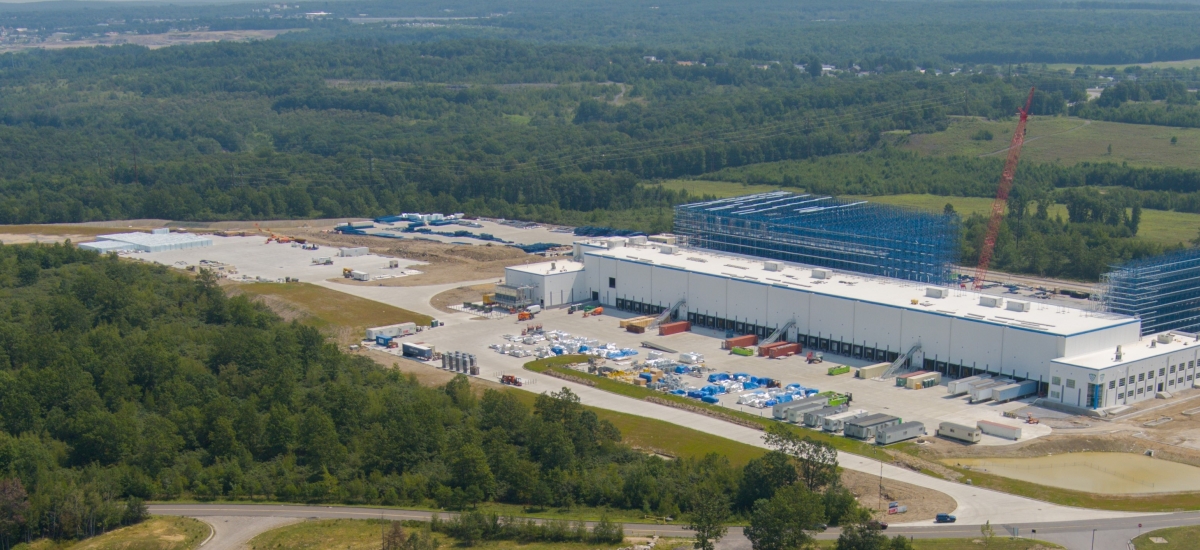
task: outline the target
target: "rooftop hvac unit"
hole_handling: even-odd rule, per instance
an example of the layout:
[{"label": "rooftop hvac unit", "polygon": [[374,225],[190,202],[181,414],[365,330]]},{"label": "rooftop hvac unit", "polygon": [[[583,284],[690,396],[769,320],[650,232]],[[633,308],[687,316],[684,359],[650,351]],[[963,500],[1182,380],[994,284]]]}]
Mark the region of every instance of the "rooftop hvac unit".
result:
[{"label": "rooftop hvac unit", "polygon": [[635,236],[629,238],[629,244],[636,245],[643,245],[647,244],[647,238],[644,236]]},{"label": "rooftop hvac unit", "polygon": [[1001,307],[1003,304],[1003,298],[992,296],[981,296],[980,298],[979,305],[986,307]]},{"label": "rooftop hvac unit", "polygon": [[832,271],[825,269],[812,269],[812,278],[819,279],[828,279],[832,277]]},{"label": "rooftop hvac unit", "polygon": [[614,249],[623,247],[626,245],[627,239],[619,237],[610,238],[607,242],[607,249]]},{"label": "rooftop hvac unit", "polygon": [[926,297],[937,298],[943,298],[947,297],[948,293],[948,289],[945,288],[929,287],[926,290]]},{"label": "rooftop hvac unit", "polygon": [[773,261],[765,261],[764,264],[764,270],[772,272],[777,272],[782,271],[784,266],[781,262]]},{"label": "rooftop hvac unit", "polygon": [[1158,343],[1167,344],[1172,342],[1172,336],[1169,332],[1167,333],[1161,333],[1157,335],[1157,339]]},{"label": "rooftop hvac unit", "polygon": [[1010,300],[1007,304],[1006,309],[1011,311],[1028,312],[1030,309],[1030,304],[1029,302]]},{"label": "rooftop hvac unit", "polygon": [[660,252],[664,254],[676,254],[678,251],[678,247],[674,245],[668,244],[663,244],[659,246]]}]

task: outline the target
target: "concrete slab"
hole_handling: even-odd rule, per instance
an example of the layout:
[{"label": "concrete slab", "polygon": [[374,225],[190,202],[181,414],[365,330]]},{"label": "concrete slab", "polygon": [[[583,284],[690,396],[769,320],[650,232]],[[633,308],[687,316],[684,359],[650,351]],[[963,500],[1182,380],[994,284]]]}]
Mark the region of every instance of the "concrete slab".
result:
[{"label": "concrete slab", "polygon": [[[125,256],[134,259],[152,262],[179,268],[197,264],[201,260],[217,261],[234,266],[238,275],[253,278],[261,277],[273,280],[288,277],[298,278],[303,282],[312,282],[341,277],[344,267],[367,272],[373,277],[388,276],[394,277],[420,273],[419,268],[422,262],[398,258],[391,258],[372,254],[354,257],[337,257],[338,248],[322,247],[317,250],[306,250],[290,244],[266,243],[266,237],[229,237],[211,236],[214,246],[152,253],[132,253]],[[333,265],[313,265],[312,260],[319,257],[330,257]],[[400,260],[400,268],[388,268],[390,260]]]}]

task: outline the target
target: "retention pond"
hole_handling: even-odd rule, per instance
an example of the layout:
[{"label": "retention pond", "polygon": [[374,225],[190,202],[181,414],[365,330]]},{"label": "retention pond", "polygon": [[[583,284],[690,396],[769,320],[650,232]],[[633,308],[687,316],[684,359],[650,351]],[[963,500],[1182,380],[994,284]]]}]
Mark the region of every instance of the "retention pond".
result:
[{"label": "retention pond", "polygon": [[963,458],[942,460],[945,464],[966,467],[972,470],[1053,487],[1093,493],[1114,494],[1137,494],[1200,491],[1200,468],[1136,454],[1104,452],[1085,452],[1029,458]]}]

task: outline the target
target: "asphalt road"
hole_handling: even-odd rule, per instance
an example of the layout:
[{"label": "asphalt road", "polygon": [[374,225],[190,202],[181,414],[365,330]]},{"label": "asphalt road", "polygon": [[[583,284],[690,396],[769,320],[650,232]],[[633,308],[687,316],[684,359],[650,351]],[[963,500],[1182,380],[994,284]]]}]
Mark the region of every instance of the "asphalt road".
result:
[{"label": "asphalt road", "polygon": [[[204,549],[217,548],[233,550],[257,534],[287,522],[280,519],[365,519],[428,520],[433,513],[427,511],[378,508],[329,506],[211,504],[156,504],[148,506],[152,514],[187,516],[207,521],[214,527],[215,535]],[[1030,523],[992,526],[998,536],[1017,536],[1044,540],[1060,544],[1072,550],[1128,550],[1127,542],[1139,534],[1161,528],[1200,524],[1200,512],[1185,512],[1130,519],[1109,519]],[[901,535],[916,538],[977,538],[982,534],[978,525],[932,524],[925,526],[897,526],[887,530],[888,536]],[[625,532],[630,536],[688,537],[691,532],[682,526],[626,523]],[[731,550],[750,548],[740,528],[732,528],[720,548]],[[837,528],[819,534],[818,538],[837,538]],[[264,518],[260,524],[248,518]],[[229,526],[229,519],[240,520]],[[247,525],[259,525],[259,530]]]}]

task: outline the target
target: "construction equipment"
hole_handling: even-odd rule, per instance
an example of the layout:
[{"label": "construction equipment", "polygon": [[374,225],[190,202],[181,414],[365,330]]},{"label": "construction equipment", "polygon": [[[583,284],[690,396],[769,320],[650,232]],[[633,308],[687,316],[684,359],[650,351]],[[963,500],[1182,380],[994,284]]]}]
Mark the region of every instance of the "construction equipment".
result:
[{"label": "construction equipment", "polygon": [[770,335],[765,339],[759,342],[759,347],[773,343],[785,335],[788,330],[796,325],[795,318],[787,322],[778,328]]},{"label": "construction equipment", "polygon": [[811,351],[807,354],[806,361],[809,364],[817,364],[823,362],[823,355],[819,353],[811,352]]},{"label": "construction equipment", "polygon": [[681,299],[672,306],[666,309],[653,320],[646,328],[652,329],[653,328],[672,318],[676,312],[681,310],[686,304],[685,300]]},{"label": "construction equipment", "polygon": [[522,311],[518,313],[518,322],[531,320],[534,318],[534,314],[527,311]]},{"label": "construction equipment", "polygon": [[899,356],[880,377],[880,379],[887,379],[893,377],[901,368],[907,368],[914,354],[921,349],[921,344],[917,343],[905,354]]},{"label": "construction equipment", "polygon": [[1019,111],[1019,120],[1008,150],[1008,157],[1000,181],[996,197],[992,205],[991,216],[982,246],[979,255],[979,260],[974,279],[973,286],[974,290],[980,290],[983,286],[995,245],[1008,195],[1011,189],[1025,135],[1028,116],[1032,104],[1035,88],[1031,88],[1024,108]]},{"label": "construction equipment", "polygon": [[1035,425],[1040,424],[1040,420],[1032,416],[1032,413],[1028,413],[1028,415],[1026,421],[1027,424]]},{"label": "construction equipment", "polygon": [[351,278],[351,274],[353,270],[353,269],[346,267],[348,268],[343,268],[343,277],[346,278]]},{"label": "construction equipment", "polygon": [[517,377],[512,375],[502,375],[500,380],[501,384],[506,385],[517,386],[519,387],[524,385],[523,379]]}]

